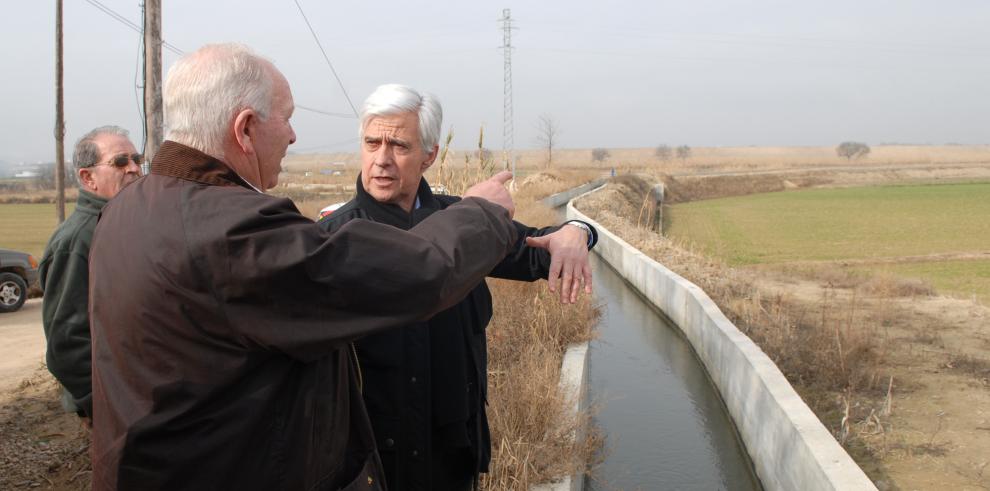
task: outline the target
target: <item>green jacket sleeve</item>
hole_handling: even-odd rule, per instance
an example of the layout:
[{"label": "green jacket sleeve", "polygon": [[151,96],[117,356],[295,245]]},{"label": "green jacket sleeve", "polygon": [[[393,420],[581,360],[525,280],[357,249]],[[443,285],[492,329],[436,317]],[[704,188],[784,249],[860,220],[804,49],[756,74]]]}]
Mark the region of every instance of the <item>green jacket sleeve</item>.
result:
[{"label": "green jacket sleeve", "polygon": [[78,251],[58,251],[43,260],[40,273],[41,285],[44,291],[42,316],[47,343],[46,361],[49,370],[70,393],[78,406],[90,417],[92,412],[91,361],[91,342],[88,311],[88,257]]}]

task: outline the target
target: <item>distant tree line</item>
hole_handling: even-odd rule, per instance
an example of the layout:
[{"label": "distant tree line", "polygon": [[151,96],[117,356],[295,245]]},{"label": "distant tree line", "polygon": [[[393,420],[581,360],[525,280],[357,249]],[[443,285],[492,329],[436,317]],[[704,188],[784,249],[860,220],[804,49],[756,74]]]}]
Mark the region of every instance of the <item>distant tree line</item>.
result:
[{"label": "distant tree line", "polygon": [[847,141],[839,144],[836,148],[836,152],[839,157],[849,160],[862,158],[869,154],[871,149],[866,143]]},{"label": "distant tree line", "polygon": [[659,144],[655,150],[655,155],[658,160],[662,162],[670,161],[673,156],[683,161],[684,161],[691,157],[691,148],[687,145],[682,145],[673,149],[669,146],[665,144]]}]

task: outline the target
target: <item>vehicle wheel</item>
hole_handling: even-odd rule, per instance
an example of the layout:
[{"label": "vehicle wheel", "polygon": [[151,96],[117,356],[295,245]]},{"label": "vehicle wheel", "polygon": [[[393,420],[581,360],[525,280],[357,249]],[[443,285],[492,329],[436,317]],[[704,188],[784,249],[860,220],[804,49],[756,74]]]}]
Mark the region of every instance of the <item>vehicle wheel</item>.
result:
[{"label": "vehicle wheel", "polygon": [[19,275],[12,273],[0,273],[0,312],[12,312],[21,308],[27,297],[27,287],[25,282]]}]

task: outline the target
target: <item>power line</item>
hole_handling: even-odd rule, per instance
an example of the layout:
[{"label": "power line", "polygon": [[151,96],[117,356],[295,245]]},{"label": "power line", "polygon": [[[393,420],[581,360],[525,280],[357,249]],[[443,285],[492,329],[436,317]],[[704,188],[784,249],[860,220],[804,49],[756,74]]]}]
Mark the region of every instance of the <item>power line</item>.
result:
[{"label": "power line", "polygon": [[353,111],[355,117],[358,117],[358,112],[348,95],[341,80],[333,66],[315,31],[312,27],[298,0],[294,0],[295,3],[303,19],[310,31],[325,60],[337,82],[345,98]]},{"label": "power line", "polygon": [[345,113],[330,112],[298,104],[295,104],[295,108],[304,110],[319,114],[328,116],[344,118],[349,119],[353,119],[357,116],[351,114]]},{"label": "power line", "polygon": [[[86,1],[112,18],[123,24],[138,33],[143,34],[143,29],[139,26],[120,14],[111,9],[97,0],[86,0]],[[181,56],[185,53],[178,48],[163,40],[162,45],[174,53]]]},{"label": "power line", "polygon": [[296,153],[303,153],[321,149],[331,149],[337,147],[354,143],[360,141],[360,137],[355,137],[349,139],[327,144],[301,148],[295,148],[292,150]]},{"label": "power line", "polygon": [[[139,26],[97,0],[85,0],[90,4],[103,12],[115,20],[128,27],[138,33],[143,35],[143,29]],[[351,103],[351,107],[354,111],[354,115],[342,113],[331,112],[296,104],[296,108],[327,116],[352,119],[357,117],[357,112]],[[162,45],[174,53],[180,56],[185,54],[182,50],[172,45],[166,41],[162,40]],[[139,113],[144,121],[143,110],[139,103]],[[349,103],[351,102],[345,90],[344,93],[345,97]],[[329,65],[329,61],[324,51],[324,55]],[[140,87],[135,80],[136,89]],[[145,138],[147,130],[143,130]],[[340,84],[340,78],[336,79]],[[342,84],[340,89],[344,90]],[[316,43],[319,44],[318,38]],[[138,77],[136,73],[135,79]],[[333,70],[332,64],[330,67]],[[307,19],[307,26],[309,24]],[[303,16],[305,20],[305,14]],[[336,78],[335,70],[334,74]]]}]

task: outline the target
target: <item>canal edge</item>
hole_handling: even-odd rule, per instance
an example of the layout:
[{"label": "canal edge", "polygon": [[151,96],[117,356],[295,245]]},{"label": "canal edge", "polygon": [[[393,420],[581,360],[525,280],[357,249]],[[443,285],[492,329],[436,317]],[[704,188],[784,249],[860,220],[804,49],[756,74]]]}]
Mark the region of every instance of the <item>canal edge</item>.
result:
[{"label": "canal edge", "polygon": [[818,490],[876,490],[875,486],[803,401],[770,358],[728,319],[702,289],[653,260],[574,208],[570,199],[597,191],[600,187],[585,193],[567,192],[566,218],[587,221],[599,230],[599,240],[594,251],[676,325],[690,342],[724,401],[763,486],[769,490],[813,489]]}]

